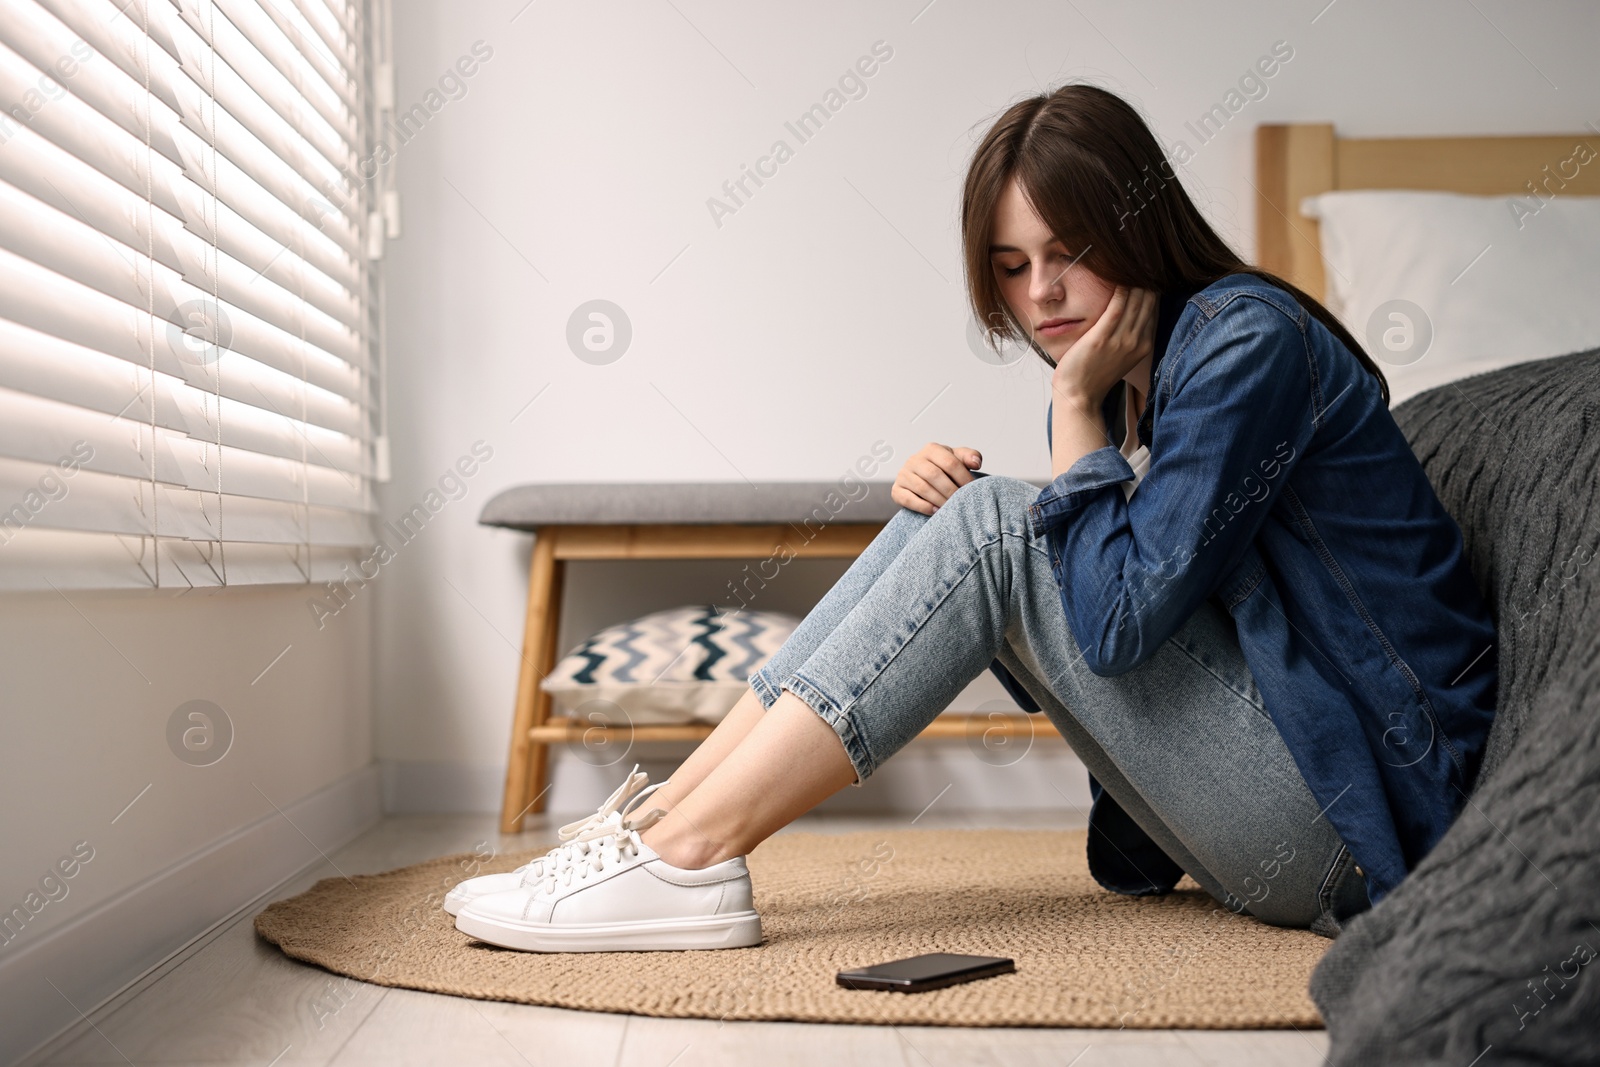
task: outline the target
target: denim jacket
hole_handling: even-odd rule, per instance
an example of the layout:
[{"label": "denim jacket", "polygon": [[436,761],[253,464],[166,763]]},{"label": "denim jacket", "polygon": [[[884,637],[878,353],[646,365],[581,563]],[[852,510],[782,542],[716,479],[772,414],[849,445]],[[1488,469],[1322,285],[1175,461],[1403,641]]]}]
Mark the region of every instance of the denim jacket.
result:
[{"label": "denim jacket", "polygon": [[[1131,499],[1122,490],[1134,472],[1115,444],[1088,453],[1044,487],[1028,511],[1031,532],[1045,537],[1067,620],[1090,671],[1116,675],[1141,665],[1207,598],[1215,598],[1235,620],[1241,648],[1264,704],[1313,794],[1361,869],[1373,904],[1394,888],[1447,831],[1472,786],[1495,711],[1498,670],[1494,623],[1465,560],[1460,528],[1445,510],[1381,397],[1377,381],[1339,340],[1285,291],[1251,275],[1235,273],[1196,292],[1167,293],[1161,298],[1149,396],[1136,432],[1152,454],[1148,470]],[[1108,889],[1131,894],[1166,893],[1183,873],[1091,779],[1090,860],[1096,879]],[[1038,708],[996,660],[992,668],[1023,708]],[[1122,391],[1106,398],[1106,426],[1117,425]]]}]

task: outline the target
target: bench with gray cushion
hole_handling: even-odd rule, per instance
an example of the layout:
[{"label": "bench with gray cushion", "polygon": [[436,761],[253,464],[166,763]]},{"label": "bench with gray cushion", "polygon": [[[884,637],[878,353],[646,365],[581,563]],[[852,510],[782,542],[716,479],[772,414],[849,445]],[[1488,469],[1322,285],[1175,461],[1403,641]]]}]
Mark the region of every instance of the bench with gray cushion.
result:
[{"label": "bench with gray cushion", "polygon": [[1310,991],[1329,1028],[1332,1065],[1394,1063],[1456,1067],[1510,1063],[1572,1064],[1600,1062],[1600,890],[1600,560],[1600,349],[1514,366],[1431,390],[1396,407],[1394,414],[1443,502],[1461,527],[1473,571],[1497,619],[1500,665],[1497,717],[1471,798],[1443,839],[1405,880],[1377,906],[1350,922],[1313,974]]},{"label": "bench with gray cushion", "polygon": [[723,483],[554,483],[521,485],[501,491],[483,506],[479,523],[533,532],[541,526],[606,524],[725,524],[802,522],[814,517],[819,507],[826,514],[832,507],[830,499],[839,501],[837,522],[886,522],[899,507],[890,500],[891,482],[857,482],[846,486],[838,482],[727,482]]}]

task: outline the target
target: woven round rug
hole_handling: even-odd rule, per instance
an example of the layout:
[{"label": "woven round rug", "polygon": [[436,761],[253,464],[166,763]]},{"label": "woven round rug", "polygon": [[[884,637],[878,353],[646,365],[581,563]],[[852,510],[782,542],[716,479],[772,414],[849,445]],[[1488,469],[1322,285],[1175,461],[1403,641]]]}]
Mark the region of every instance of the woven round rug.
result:
[{"label": "woven round rug", "polygon": [[[770,838],[747,857],[765,938],[757,947],[716,950],[536,954],[492,947],[458,931],[440,905],[445,893],[464,876],[512,869],[546,850],[521,850],[485,860],[468,852],[374,875],[323,879],[305,893],[269,905],[254,919],[257,932],[290,956],[366,982],[476,998],[650,1016],[855,1023],[1120,1028],[1308,1028],[1323,1024],[1307,992],[1308,976],[1331,942],[1308,931],[1273,927],[1227,909],[1186,877],[1170,895],[1134,898],[1099,888],[1087,871],[1084,830],[896,830],[830,834],[787,832]],[[934,951],[1012,957],[1017,972],[924,993],[850,990],[835,985],[837,971]]]}]

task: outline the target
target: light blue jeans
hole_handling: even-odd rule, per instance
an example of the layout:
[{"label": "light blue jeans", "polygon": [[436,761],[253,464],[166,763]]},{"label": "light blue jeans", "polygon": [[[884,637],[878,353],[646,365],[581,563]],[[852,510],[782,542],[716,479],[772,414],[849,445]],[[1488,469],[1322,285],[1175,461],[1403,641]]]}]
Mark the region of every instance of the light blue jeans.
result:
[{"label": "light blue jeans", "polygon": [[839,735],[860,783],[923,729],[997,658],[1043,710],[1101,786],[1159,847],[1214,898],[1274,925],[1309,928],[1334,937],[1344,919],[1367,907],[1366,890],[1347,849],[1317,804],[1269,716],[1241,652],[1231,617],[1209,600],[1149,659],[1126,674],[1102,678],[1086,668],[1064,614],[1045,539],[1029,537],[1026,510],[1040,488],[1021,479],[990,474],[962,486],[930,517],[902,507],[749,684],[768,709],[787,688],[815,711]]}]

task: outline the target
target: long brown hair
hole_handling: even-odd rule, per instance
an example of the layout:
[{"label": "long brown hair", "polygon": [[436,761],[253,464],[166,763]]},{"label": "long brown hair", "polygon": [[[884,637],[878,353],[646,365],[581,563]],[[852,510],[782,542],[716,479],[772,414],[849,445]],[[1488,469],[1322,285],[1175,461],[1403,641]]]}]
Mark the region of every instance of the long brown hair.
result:
[{"label": "long brown hair", "polygon": [[1049,358],[1011,317],[994,274],[990,253],[996,203],[1014,176],[1041,219],[1086,268],[1110,283],[1159,291],[1203,288],[1229,274],[1248,273],[1284,290],[1340,340],[1377,380],[1386,406],[1390,391],[1381,370],[1355,338],[1318,300],[1279,276],[1243,261],[1206,221],[1189,198],[1150,129],[1133,107],[1111,92],[1089,84],[1073,83],[1014,104],[995,122],[978,147],[966,177],[962,203],[962,231],[968,292],[974,313],[990,337],[1028,343],[1049,364]]}]

